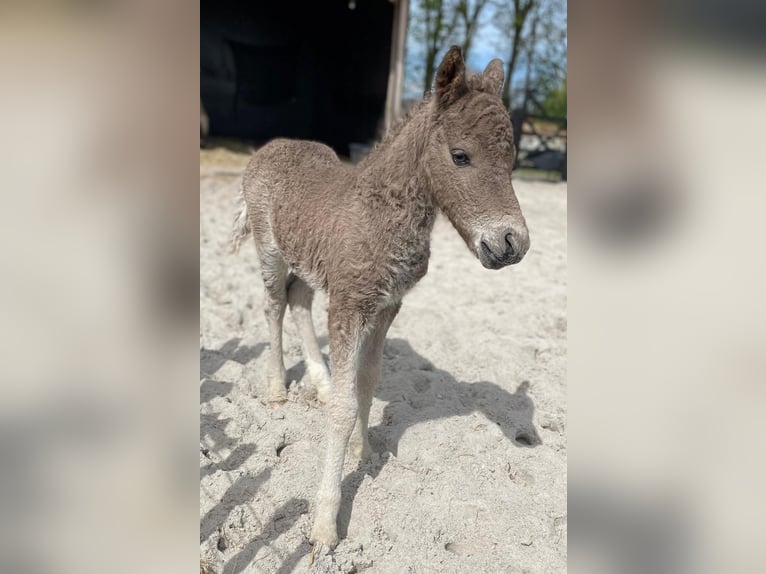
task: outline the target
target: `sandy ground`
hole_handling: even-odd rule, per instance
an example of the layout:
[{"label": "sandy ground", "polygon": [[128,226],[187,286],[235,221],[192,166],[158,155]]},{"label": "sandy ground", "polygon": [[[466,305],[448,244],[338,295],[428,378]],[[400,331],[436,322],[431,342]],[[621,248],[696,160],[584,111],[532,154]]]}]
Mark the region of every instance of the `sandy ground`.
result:
[{"label": "sandy ground", "polygon": [[[339,524],[342,541],[334,552],[316,556],[310,571],[325,573],[558,573],[566,571],[567,518],[566,485],[566,184],[516,181],[516,189],[530,228],[532,247],[522,264],[499,271],[484,270],[446,220],[436,221],[429,273],[408,295],[386,341],[383,379],[372,406],[370,440],[376,455],[364,465],[347,459]],[[256,251],[250,240],[237,256],[225,251],[238,187],[237,166],[202,167],[200,178],[200,545],[204,563],[219,574],[309,572],[311,547],[308,543],[313,502],[324,454],[324,421],[322,408],[304,401],[301,382],[304,371],[297,332],[290,318],[286,317],[285,357],[290,383],[289,403],[276,410],[265,404],[267,329],[261,306],[262,288]],[[313,312],[323,350],[327,354],[327,296],[318,293]]]}]

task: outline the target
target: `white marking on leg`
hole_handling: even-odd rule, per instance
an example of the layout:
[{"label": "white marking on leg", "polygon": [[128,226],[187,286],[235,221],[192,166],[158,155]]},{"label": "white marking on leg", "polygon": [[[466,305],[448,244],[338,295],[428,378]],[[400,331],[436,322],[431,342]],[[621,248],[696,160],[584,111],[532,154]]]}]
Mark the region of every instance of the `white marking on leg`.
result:
[{"label": "white marking on leg", "polygon": [[327,403],[330,397],[332,388],[330,374],[324,361],[320,362],[306,358],[307,370],[307,374],[312,384],[316,387],[318,400],[323,403]]},{"label": "white marking on leg", "polygon": [[312,542],[321,542],[333,548],[338,542],[337,520],[341,499],[341,485],[343,466],[347,445],[356,421],[358,409],[356,394],[356,379],[362,334],[361,329],[356,329],[350,341],[352,348],[344,353],[340,350],[334,350],[334,370],[333,374],[334,390],[328,403],[327,414],[329,419],[327,441],[327,451],[324,472],[317,496],[315,519],[311,537]]}]

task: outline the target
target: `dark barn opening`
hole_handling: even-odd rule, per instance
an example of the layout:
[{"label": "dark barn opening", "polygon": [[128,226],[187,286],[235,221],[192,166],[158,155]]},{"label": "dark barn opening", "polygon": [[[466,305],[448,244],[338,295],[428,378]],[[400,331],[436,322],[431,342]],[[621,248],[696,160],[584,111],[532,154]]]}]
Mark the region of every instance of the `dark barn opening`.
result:
[{"label": "dark barn opening", "polygon": [[312,139],[325,142],[341,154],[348,155],[350,142],[368,142],[379,135],[385,110],[389,74],[394,4],[389,0],[297,0],[283,2],[243,2],[239,0],[201,0],[200,50],[201,72],[200,82],[201,98],[210,122],[210,135],[243,138],[263,142],[275,137]]}]

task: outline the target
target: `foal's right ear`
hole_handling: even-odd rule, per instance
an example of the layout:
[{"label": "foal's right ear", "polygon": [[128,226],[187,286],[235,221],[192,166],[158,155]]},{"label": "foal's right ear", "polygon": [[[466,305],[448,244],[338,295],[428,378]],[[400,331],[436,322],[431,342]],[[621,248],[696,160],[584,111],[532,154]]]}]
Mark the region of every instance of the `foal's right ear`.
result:
[{"label": "foal's right ear", "polygon": [[482,75],[482,84],[486,92],[500,96],[504,80],[503,62],[499,59],[493,59],[486,67]]},{"label": "foal's right ear", "polygon": [[446,107],[468,91],[465,75],[465,66],[460,47],[454,44],[447,52],[439,66],[436,74],[435,85],[435,95],[437,103],[439,107]]}]

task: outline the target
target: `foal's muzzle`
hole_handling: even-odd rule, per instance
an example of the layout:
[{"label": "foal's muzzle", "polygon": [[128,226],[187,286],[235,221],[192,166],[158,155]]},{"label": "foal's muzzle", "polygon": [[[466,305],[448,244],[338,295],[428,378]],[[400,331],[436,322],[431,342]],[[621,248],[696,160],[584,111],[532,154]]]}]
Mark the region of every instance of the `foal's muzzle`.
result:
[{"label": "foal's muzzle", "polygon": [[529,247],[529,236],[526,226],[502,226],[481,235],[476,251],[482,264],[488,269],[499,269],[508,265],[518,263],[525,255]]}]

